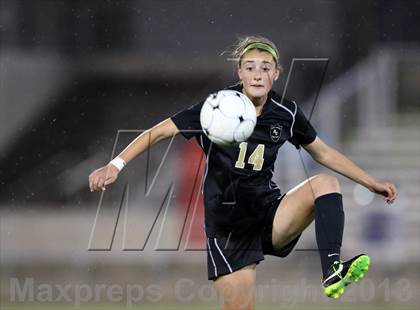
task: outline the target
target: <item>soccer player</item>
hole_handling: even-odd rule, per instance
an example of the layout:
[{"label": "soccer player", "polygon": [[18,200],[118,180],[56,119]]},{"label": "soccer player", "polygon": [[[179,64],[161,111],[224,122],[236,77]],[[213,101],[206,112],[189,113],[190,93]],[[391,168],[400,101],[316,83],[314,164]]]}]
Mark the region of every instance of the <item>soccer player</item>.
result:
[{"label": "soccer player", "polygon": [[205,227],[207,238],[208,276],[214,283],[222,302],[223,309],[253,309],[256,274],[256,265],[267,255],[285,257],[292,251],[303,231],[314,220],[323,276],[322,286],[326,297],[338,298],[343,292],[345,287],[363,277],[371,261],[367,255],[360,254],[346,261],[340,260],[340,250],[342,242],[344,223],[343,201],[338,180],[334,176],[323,174],[312,176],[282,195],[280,190],[271,179],[278,149],[287,141],[298,147],[302,146],[318,163],[364,186],[373,192],[382,195],[387,203],[393,203],[397,196],[395,184],[375,179],[339,152],[323,142],[296,103],[280,96],[271,88],[281,73],[278,50],[271,41],[263,37],[247,37],[239,42],[232,55],[237,59],[239,84],[226,88],[244,93],[254,104],[257,112],[257,124],[251,137],[240,146],[221,146],[211,143],[201,130],[200,113],[202,102],[176,114],[151,128],[134,139],[118,156],[105,166],[93,171],[89,177],[90,191],[101,191],[116,180],[121,169],[149,147],[164,139],[180,133],[188,139],[194,137],[206,154],[208,169],[204,185]]}]

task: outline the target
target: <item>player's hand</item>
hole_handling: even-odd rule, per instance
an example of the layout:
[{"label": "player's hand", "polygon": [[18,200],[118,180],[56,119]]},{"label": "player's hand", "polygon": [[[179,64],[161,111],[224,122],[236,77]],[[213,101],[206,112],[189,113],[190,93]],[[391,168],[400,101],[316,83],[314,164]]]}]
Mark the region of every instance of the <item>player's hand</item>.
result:
[{"label": "player's hand", "polygon": [[112,184],[117,179],[119,172],[119,171],[113,164],[109,164],[105,166],[95,170],[89,175],[89,184],[90,190],[91,192],[96,191],[103,191],[105,190],[107,185]]},{"label": "player's hand", "polygon": [[379,181],[377,180],[374,185],[370,188],[371,191],[377,194],[384,196],[384,200],[389,204],[392,204],[395,200],[397,198],[398,192],[395,185],[392,183],[384,181]]}]

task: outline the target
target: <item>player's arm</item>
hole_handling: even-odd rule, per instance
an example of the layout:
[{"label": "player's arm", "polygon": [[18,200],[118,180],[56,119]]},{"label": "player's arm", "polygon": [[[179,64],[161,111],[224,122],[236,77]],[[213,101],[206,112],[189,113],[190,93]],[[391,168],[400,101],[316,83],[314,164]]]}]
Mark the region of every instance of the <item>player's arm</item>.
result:
[{"label": "player's arm", "polygon": [[333,148],[324,143],[322,140],[317,137],[312,143],[303,146],[308,153],[318,162],[324,166],[351,179],[356,182],[364,186],[373,192],[384,196],[387,203],[393,203],[397,196],[397,190],[394,184],[375,179],[345,156]]},{"label": "player's arm", "polygon": [[[158,142],[167,138],[172,137],[178,133],[178,129],[172,120],[169,118],[147,130],[135,138],[117,157],[123,161],[124,165],[127,164],[136,157]],[[89,186],[91,191],[98,191],[105,190],[105,186],[112,183],[117,179],[120,169],[111,162],[106,165],[93,171],[89,176]]]}]

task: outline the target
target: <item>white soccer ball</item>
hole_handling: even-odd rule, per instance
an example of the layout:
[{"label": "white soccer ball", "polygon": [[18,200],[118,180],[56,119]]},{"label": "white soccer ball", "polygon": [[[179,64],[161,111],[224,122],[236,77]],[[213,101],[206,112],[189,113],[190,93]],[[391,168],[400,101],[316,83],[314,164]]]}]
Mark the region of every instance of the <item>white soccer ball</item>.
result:
[{"label": "white soccer ball", "polygon": [[228,146],[235,145],[248,139],[252,134],[256,124],[256,111],[254,105],[248,97],[238,91],[230,90],[222,90],[209,96],[204,103],[201,110],[200,119],[201,125],[204,132],[211,141],[219,145]]}]

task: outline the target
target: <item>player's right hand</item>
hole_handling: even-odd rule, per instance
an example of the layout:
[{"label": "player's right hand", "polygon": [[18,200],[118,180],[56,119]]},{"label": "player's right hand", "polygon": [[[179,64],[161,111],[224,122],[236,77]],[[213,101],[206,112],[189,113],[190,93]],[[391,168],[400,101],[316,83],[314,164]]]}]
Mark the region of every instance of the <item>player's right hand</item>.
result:
[{"label": "player's right hand", "polygon": [[119,172],[119,171],[114,165],[109,163],[109,164],[105,166],[95,170],[89,175],[89,184],[90,190],[91,192],[96,191],[103,191],[105,190],[107,185],[112,184],[117,179]]}]

